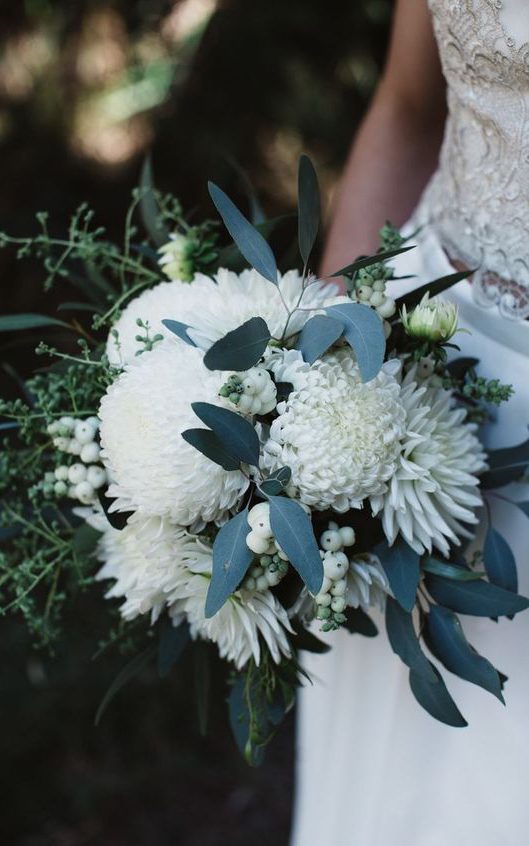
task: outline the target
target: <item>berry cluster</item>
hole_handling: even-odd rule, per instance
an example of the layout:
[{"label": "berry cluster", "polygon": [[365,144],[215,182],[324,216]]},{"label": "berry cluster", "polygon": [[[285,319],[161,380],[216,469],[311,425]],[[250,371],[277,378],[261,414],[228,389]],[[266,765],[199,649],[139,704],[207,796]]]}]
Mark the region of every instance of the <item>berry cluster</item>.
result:
[{"label": "berry cluster", "polygon": [[355,545],[355,533],[353,527],[345,527],[339,528],[337,524],[330,522],[327,530],[321,535],[320,542],[324,574],[323,582],[320,591],[314,598],[317,607],[316,614],[317,619],[323,621],[322,631],[327,631],[338,628],[346,621],[345,612],[347,605],[347,575],[349,568],[349,560],[343,549]]},{"label": "berry cluster", "polygon": [[227,382],[220,388],[219,395],[236,405],[239,411],[249,414],[266,414],[272,411],[276,405],[277,392],[276,387],[269,373],[265,368],[254,367],[240,374],[235,373],[229,376]]},{"label": "berry cluster", "polygon": [[47,428],[48,433],[53,436],[53,443],[60,452],[78,456],[81,460],[70,465],[61,464],[52,472],[46,473],[43,482],[44,495],[60,497],[68,496],[86,505],[95,503],[97,496],[96,491],[107,483],[107,472],[99,463],[101,449],[97,441],[99,418],[91,417],[85,420],[76,420],[70,417],[62,417],[57,421],[52,422]]},{"label": "berry cluster", "polygon": [[257,563],[250,569],[249,575],[242,585],[247,589],[265,590],[278,584],[288,571],[288,560],[285,554],[277,544],[274,538],[270,522],[270,505],[266,502],[262,502],[253,507],[248,514],[248,523],[251,529],[246,538],[247,546],[259,557]]}]

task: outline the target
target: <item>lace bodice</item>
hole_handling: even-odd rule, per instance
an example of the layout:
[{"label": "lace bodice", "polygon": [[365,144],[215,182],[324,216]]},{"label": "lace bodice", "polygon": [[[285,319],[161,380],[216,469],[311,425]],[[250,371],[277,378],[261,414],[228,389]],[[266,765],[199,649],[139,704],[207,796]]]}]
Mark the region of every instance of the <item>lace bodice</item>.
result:
[{"label": "lace bodice", "polygon": [[498,304],[502,313],[514,317],[529,317],[529,0],[428,0],[432,12],[444,73],[447,81],[449,112],[439,166],[424,194],[416,216],[419,222],[433,226],[443,246],[450,255],[479,270],[472,283],[479,302],[486,305]]}]

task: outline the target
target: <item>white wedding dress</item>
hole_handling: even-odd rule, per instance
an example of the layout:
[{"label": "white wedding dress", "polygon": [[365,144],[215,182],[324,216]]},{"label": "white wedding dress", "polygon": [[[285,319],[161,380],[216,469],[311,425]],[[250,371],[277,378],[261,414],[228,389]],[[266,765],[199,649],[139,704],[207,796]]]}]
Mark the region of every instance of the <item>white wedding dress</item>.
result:
[{"label": "white wedding dress", "polygon": [[[342,631],[328,636],[335,648],[324,656],[307,655],[304,664],[315,681],[301,692],[298,728],[298,775],[292,846],[520,846],[529,841],[529,615],[526,610],[511,621],[461,617],[469,641],[509,678],[505,689],[506,709],[490,694],[442,670],[450,691],[470,726],[457,730],[437,722],[419,707],[408,688],[408,672],[389,647],[381,618],[378,638],[368,639]],[[402,257],[397,271],[417,273],[422,283],[454,271],[446,255],[479,269],[472,282],[462,281],[445,296],[459,304],[461,321],[472,333],[456,336],[463,354],[481,358],[483,374],[514,385],[516,395],[499,409],[496,422],[487,426],[486,437],[490,446],[510,446],[526,439],[529,420],[529,320],[529,250],[529,0],[429,0],[448,88],[449,114],[439,168],[426,190],[409,228],[423,224],[417,250]],[[529,596],[529,520],[517,507],[491,497],[493,523],[507,538],[516,554],[521,592]],[[517,485],[503,492],[512,498],[529,501],[529,485]]]}]

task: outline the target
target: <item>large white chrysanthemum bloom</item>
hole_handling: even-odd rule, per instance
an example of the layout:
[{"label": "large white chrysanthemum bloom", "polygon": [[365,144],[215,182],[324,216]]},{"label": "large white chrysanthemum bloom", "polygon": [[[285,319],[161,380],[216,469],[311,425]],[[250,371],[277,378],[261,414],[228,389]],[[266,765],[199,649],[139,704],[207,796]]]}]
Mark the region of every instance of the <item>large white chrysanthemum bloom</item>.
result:
[{"label": "large white chrysanthemum bloom", "polygon": [[[350,302],[347,298],[337,296],[337,287],[313,279],[303,292],[301,275],[293,269],[280,277],[277,287],[253,270],[246,270],[239,274],[220,268],[214,280],[202,274],[196,274],[192,283],[177,281],[162,283],[144,292],[129,303],[113,328],[118,334],[118,342],[111,334],[107,344],[107,353],[111,362],[117,366],[139,360],[136,353],[140,346],[135,339],[138,333],[137,318],[148,322],[153,335],[159,333],[176,344],[174,336],[160,323],[164,318],[182,322],[192,327],[188,334],[199,347],[206,350],[216,341],[251,318],[259,316],[265,320],[273,336],[281,336],[287,319],[286,305],[290,310],[299,305],[304,309],[319,308],[339,302]],[[289,322],[288,334],[298,333],[306,321],[316,312],[297,311]]]},{"label": "large white chrysanthemum bloom", "polygon": [[217,646],[221,657],[232,662],[240,670],[252,656],[258,666],[261,659],[261,638],[265,643],[274,661],[279,664],[283,656],[290,657],[291,651],[286,632],[292,632],[287,613],[271,591],[241,590],[232,595],[212,618],[205,618],[204,609],[211,571],[211,560],[208,565],[194,567],[195,572],[190,574],[184,589],[184,597],[175,600],[169,607],[169,613],[179,620],[184,616],[188,621],[192,637],[213,641]]},{"label": "large white chrysanthemum bloom", "polygon": [[219,403],[218,393],[224,378],[223,373],[210,371],[203,365],[203,352],[177,340],[174,345],[163,345],[140,357],[137,364],[128,367],[109,388],[100,405],[102,458],[110,476],[109,496],[118,499],[114,507],[122,511],[141,509],[145,514],[168,517],[178,525],[198,527],[200,523],[222,520],[238,502],[249,483],[240,471],[227,471],[204,456],[182,438],[182,431],[191,428],[205,428],[190,406],[195,401]]},{"label": "large white chrysanthemum bloom", "polygon": [[401,534],[412,548],[420,553],[435,547],[445,555],[449,554],[449,542],[459,545],[461,536],[469,536],[468,530],[461,524],[477,524],[475,511],[482,503],[477,475],[486,468],[485,455],[480,442],[475,434],[476,426],[465,422],[466,413],[463,409],[455,407],[451,393],[441,388],[427,386],[417,387],[415,369],[411,369],[404,380],[401,393],[401,399],[407,414],[406,434],[402,441],[397,471],[390,480],[387,492],[372,496],[371,503],[374,514],[381,514],[384,531],[390,544]]},{"label": "large white chrysanthemum bloom", "polygon": [[111,528],[103,514],[97,512],[87,520],[95,528],[103,532],[98,545],[98,557],[104,564],[95,577],[99,580],[113,579],[114,583],[106,594],[106,598],[125,598],[119,612],[127,621],[149,612],[154,623],[168,602],[168,595],[174,600],[175,595],[181,595],[189,575],[189,567],[211,564],[211,552],[194,536],[190,535],[181,527],[176,526],[165,518],[144,516],[138,512],[131,517],[125,527],[121,531]]},{"label": "large white chrysanthemum bloom", "polygon": [[269,438],[264,447],[264,467],[271,471],[285,465],[291,468],[292,474],[289,493],[311,507],[320,510],[330,508],[338,512],[361,507],[366,497],[383,494],[396,469],[401,450],[400,441],[405,432],[406,412],[400,400],[400,385],[396,375],[399,369],[399,362],[387,362],[373,381],[363,383],[353,355],[348,348],[329,355],[310,366],[304,364],[299,353],[291,351],[282,356],[271,356],[267,364],[273,371],[277,380],[291,382],[294,388],[286,401],[277,405],[278,416],[271,425]]}]

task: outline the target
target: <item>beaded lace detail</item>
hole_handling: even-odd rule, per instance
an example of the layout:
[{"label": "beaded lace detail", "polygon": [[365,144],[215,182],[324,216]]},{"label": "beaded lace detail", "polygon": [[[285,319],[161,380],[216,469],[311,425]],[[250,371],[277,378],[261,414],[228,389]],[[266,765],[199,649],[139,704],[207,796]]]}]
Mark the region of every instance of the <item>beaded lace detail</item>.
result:
[{"label": "beaded lace detail", "polygon": [[503,315],[520,318],[529,317],[529,41],[520,42],[529,37],[529,0],[429,0],[448,89],[449,115],[438,169],[425,191],[416,216],[417,222],[431,224],[448,254],[470,266],[479,268],[472,281],[477,300],[483,305],[497,305]]}]

